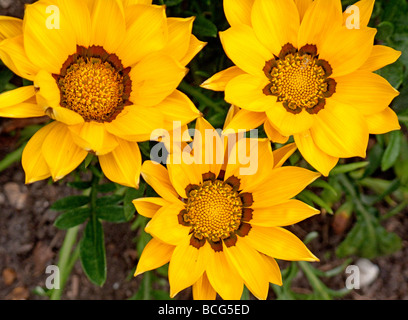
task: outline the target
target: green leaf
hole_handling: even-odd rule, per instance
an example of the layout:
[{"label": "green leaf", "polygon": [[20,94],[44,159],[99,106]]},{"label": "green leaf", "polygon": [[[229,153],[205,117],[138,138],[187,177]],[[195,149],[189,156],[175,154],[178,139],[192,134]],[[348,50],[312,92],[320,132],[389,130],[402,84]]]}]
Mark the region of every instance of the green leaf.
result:
[{"label": "green leaf", "polygon": [[201,37],[211,37],[216,38],[218,33],[218,30],[214,23],[208,19],[203,15],[198,15],[195,20],[193,26],[193,33]]},{"label": "green leaf", "polygon": [[164,3],[167,7],[170,7],[175,6],[181,3],[184,0],[165,0]]},{"label": "green leaf", "polygon": [[88,196],[78,195],[74,196],[70,196],[57,200],[51,207],[52,210],[58,211],[62,211],[69,210],[81,207],[89,203],[90,200]]},{"label": "green leaf", "polygon": [[107,205],[109,206],[96,207],[95,212],[98,218],[106,221],[118,223],[124,222],[126,221],[124,213],[124,209],[123,206],[115,205]]},{"label": "green leaf", "polygon": [[74,182],[68,182],[67,185],[75,189],[81,190],[85,190],[91,187],[92,185],[91,181],[76,181]]},{"label": "green leaf", "polygon": [[368,166],[369,164],[369,162],[355,162],[353,163],[341,165],[336,166],[330,173],[330,176],[335,175],[337,175],[343,173],[351,172]]},{"label": "green leaf", "polygon": [[103,228],[101,222],[97,219],[91,219],[86,225],[83,236],[80,243],[80,258],[83,269],[89,280],[96,285],[101,286],[105,283],[107,274],[106,257]]},{"label": "green leaf", "polygon": [[389,134],[390,135],[390,139],[386,149],[382,158],[381,167],[382,171],[385,171],[391,168],[395,163],[399,156],[401,148],[402,133],[399,131],[394,131]]},{"label": "green leaf", "polygon": [[101,197],[96,199],[96,206],[99,207],[116,204],[122,201],[124,196],[120,195],[112,194],[114,195],[109,195]]},{"label": "green leaf", "polygon": [[7,154],[0,162],[0,172],[6,169],[12,165],[12,164],[20,161],[22,156],[23,151],[25,146],[25,144],[24,144],[17,149]]},{"label": "green leaf", "polygon": [[126,221],[128,221],[132,218],[135,213],[135,208],[132,202],[134,200],[138,198],[143,197],[146,187],[146,184],[142,183],[139,185],[139,189],[129,188],[126,191],[124,198],[124,213]]},{"label": "green leaf", "polygon": [[57,218],[54,223],[55,226],[60,229],[68,229],[81,224],[83,223],[89,218],[90,214],[90,209],[88,208],[77,208],[65,212],[59,216]]}]

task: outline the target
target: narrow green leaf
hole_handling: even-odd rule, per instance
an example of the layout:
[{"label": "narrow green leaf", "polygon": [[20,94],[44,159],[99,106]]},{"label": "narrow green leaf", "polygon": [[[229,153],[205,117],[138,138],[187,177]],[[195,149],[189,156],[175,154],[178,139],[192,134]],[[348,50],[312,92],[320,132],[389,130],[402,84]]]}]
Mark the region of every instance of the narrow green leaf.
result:
[{"label": "narrow green leaf", "polygon": [[52,210],[58,211],[62,211],[69,210],[81,207],[89,203],[89,196],[77,195],[75,196],[70,196],[57,200],[51,207]]},{"label": "narrow green leaf", "polygon": [[85,190],[91,187],[92,184],[91,181],[76,181],[74,182],[68,182],[67,185],[75,189],[81,190]]},{"label": "narrow green leaf", "polygon": [[101,197],[97,199],[96,200],[96,206],[99,207],[117,204],[123,200],[123,196],[122,195],[118,195],[114,194],[113,195],[109,195]]},{"label": "narrow green leaf", "polygon": [[330,173],[330,176],[337,175],[342,173],[346,173],[354,171],[368,166],[369,164],[369,162],[356,162],[354,163],[353,163],[341,165],[336,166]]},{"label": "narrow green leaf", "polygon": [[60,229],[68,229],[81,224],[86,221],[89,217],[90,215],[90,209],[88,208],[77,208],[65,212],[58,216],[54,223],[55,226]]},{"label": "narrow green leaf", "polygon": [[0,172],[6,169],[12,165],[13,164],[20,161],[22,156],[22,154],[26,144],[24,144],[17,149],[7,154],[0,162]]},{"label": "narrow green leaf", "polygon": [[382,159],[381,166],[382,171],[385,171],[391,168],[395,163],[398,158],[401,149],[401,145],[402,133],[399,131],[394,131],[390,133],[390,139]]},{"label": "narrow green leaf", "polygon": [[115,205],[107,205],[109,206],[96,207],[95,212],[98,218],[106,221],[118,223],[124,222],[126,221],[124,213],[124,209],[123,206]]},{"label": "narrow green leaf", "polygon": [[132,218],[135,213],[135,208],[132,202],[134,200],[138,198],[143,197],[146,187],[146,184],[140,182],[139,189],[129,188],[126,191],[124,198],[124,214],[127,221],[128,221]]},{"label": "narrow green leaf", "polygon": [[193,33],[201,37],[213,37],[213,38],[217,37],[218,32],[217,28],[214,24],[213,22],[208,19],[203,15],[198,15],[195,20],[194,22],[193,29]]},{"label": "narrow green leaf", "polygon": [[107,274],[106,257],[103,228],[101,222],[97,219],[91,219],[86,225],[83,236],[80,243],[80,258],[83,269],[89,280],[96,285],[101,286],[105,283]]}]

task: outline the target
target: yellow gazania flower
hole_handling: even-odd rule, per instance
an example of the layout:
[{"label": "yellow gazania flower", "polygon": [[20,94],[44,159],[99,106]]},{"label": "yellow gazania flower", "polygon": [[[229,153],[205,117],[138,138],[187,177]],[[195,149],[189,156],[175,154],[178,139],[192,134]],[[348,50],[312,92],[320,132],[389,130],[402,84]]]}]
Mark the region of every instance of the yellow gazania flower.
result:
[{"label": "yellow gazania flower", "polygon": [[7,66],[18,75],[34,82],[34,85],[23,87],[0,95],[0,117],[37,117],[46,115],[55,120],[37,132],[28,143],[24,151],[22,161],[28,184],[51,176],[55,180],[60,179],[76,168],[84,159],[89,152],[95,153],[106,176],[117,183],[133,187],[138,187],[141,165],[141,156],[137,142],[149,140],[152,130],[160,128],[170,130],[175,119],[183,126],[197,118],[200,114],[188,97],[176,89],[187,72],[186,65],[205,45],[192,35],[193,18],[166,18],[165,6],[152,5],[150,0],[42,0],[26,6],[24,20],[8,17],[0,17],[0,57]]},{"label": "yellow gazania flower", "polygon": [[[401,53],[383,45],[373,45],[376,29],[367,27],[375,0],[362,0],[355,4],[359,9],[342,14],[341,0],[224,0],[225,13],[231,27],[220,35],[225,52],[236,65],[213,76],[201,85],[206,88],[225,92],[225,100],[242,108],[230,124],[228,128],[241,129],[250,129],[263,124],[266,132],[272,141],[283,143],[292,135],[300,152],[310,164],[324,175],[328,175],[339,159],[357,156],[365,157],[369,134],[379,134],[400,129],[397,117],[388,105],[399,94],[385,79],[372,72],[396,61]],[[355,22],[358,11],[360,15],[359,24]]]},{"label": "yellow gazania flower", "polygon": [[[153,236],[142,253],[136,269],[135,275],[157,268],[169,262],[168,274],[171,298],[185,288],[192,286],[194,299],[214,299],[217,293],[224,299],[240,299],[244,283],[258,299],[266,299],[270,282],[281,285],[282,283],[279,267],[275,259],[316,261],[317,259],[296,236],[282,227],[295,223],[318,213],[314,208],[292,198],[320,175],[302,168],[294,167],[281,167],[283,163],[297,148],[292,144],[272,153],[271,145],[268,139],[254,139],[258,148],[258,156],[250,160],[258,160],[258,169],[256,175],[241,175],[241,168],[248,168],[248,165],[242,165],[234,158],[245,149],[248,156],[255,150],[250,139],[241,139],[227,152],[229,148],[213,146],[205,139],[201,145],[194,138],[192,153],[211,161],[188,164],[182,162],[176,165],[173,160],[176,155],[172,154],[166,168],[151,161],[144,162],[142,169],[142,176],[149,185],[153,187],[160,197],[140,198],[133,201],[138,213],[151,219],[144,230]],[[199,117],[195,128],[204,138],[206,129],[214,133],[214,128],[203,119]],[[215,162],[217,152],[224,154],[230,156],[225,164]],[[220,143],[220,137],[215,136]]]}]

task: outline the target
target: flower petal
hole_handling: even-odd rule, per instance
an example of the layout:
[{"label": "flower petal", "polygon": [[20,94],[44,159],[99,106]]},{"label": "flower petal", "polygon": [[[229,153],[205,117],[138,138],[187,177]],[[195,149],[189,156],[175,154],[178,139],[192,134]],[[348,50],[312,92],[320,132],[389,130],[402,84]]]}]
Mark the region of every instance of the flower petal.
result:
[{"label": "flower petal", "polygon": [[235,267],[241,276],[249,290],[259,299],[266,299],[269,289],[268,275],[265,271],[264,264],[265,263],[261,255],[250,245],[248,243],[245,238],[239,238],[235,245],[228,248],[225,245],[223,251],[229,263]]},{"label": "flower petal", "polygon": [[178,213],[185,208],[183,203],[179,202],[171,203],[170,205],[160,208],[146,226],[145,231],[161,241],[171,245],[178,245],[191,237],[189,234],[190,228],[182,225],[178,221]]},{"label": "flower petal", "polygon": [[102,123],[92,121],[88,121],[81,124],[69,126],[73,138],[76,144],[83,149],[89,152],[94,152],[97,156],[106,154],[111,152],[118,146],[118,142],[112,134],[107,131]]},{"label": "flower petal", "polygon": [[267,118],[264,124],[264,130],[267,136],[271,141],[276,143],[285,144],[289,139],[289,137],[288,136],[284,136],[280,133],[269,119],[270,118]]},{"label": "flower petal", "polygon": [[300,21],[302,21],[304,16],[306,12],[309,8],[313,2],[313,0],[294,0],[295,3],[297,7],[299,13]]},{"label": "flower petal", "polygon": [[14,118],[18,118],[39,117],[44,116],[44,110],[36,102],[34,97],[35,93],[35,89],[34,86],[25,86],[16,89],[1,93],[0,96],[0,116],[5,117]]},{"label": "flower petal", "polygon": [[[354,6],[356,6],[359,8],[358,15],[360,20],[359,23],[359,27],[366,27],[369,23],[374,6],[374,4],[375,0],[362,0],[355,3],[354,2]],[[347,9],[343,14],[344,25],[347,21],[350,16],[354,12],[348,13],[347,14]]]},{"label": "flower petal", "polygon": [[266,48],[275,55],[278,56],[282,48],[285,44],[290,43],[297,47],[297,40],[300,24],[300,19],[296,5],[294,1],[284,1],[256,0],[253,5],[251,19],[253,28],[258,38]]},{"label": "flower petal", "polygon": [[165,6],[147,5],[140,4],[126,8],[126,18],[127,30],[124,36],[123,42],[117,50],[117,53],[125,67],[132,66],[141,60],[149,54],[160,50],[165,47],[167,38],[167,26]]},{"label": "flower petal", "polygon": [[265,112],[254,112],[242,109],[237,112],[237,113],[232,119],[224,130],[224,135],[228,131],[239,131],[243,130],[247,131],[258,128],[260,126],[267,120]]},{"label": "flower petal", "polygon": [[174,297],[180,291],[196,283],[203,274],[204,270],[204,262],[202,258],[202,251],[190,245],[190,240],[187,236],[175,249],[171,258],[168,271],[170,287],[170,297]]},{"label": "flower petal", "polygon": [[220,38],[226,54],[240,69],[255,76],[265,77],[266,78],[263,70],[265,63],[273,58],[273,54],[261,44],[257,38],[253,29],[246,25],[236,25],[223,32],[220,32]]},{"label": "flower petal", "polygon": [[[252,206],[253,209],[262,208],[268,208],[273,205],[279,204],[287,201],[295,196],[320,176],[320,174],[300,167],[280,167],[272,170],[270,174],[265,177],[264,183],[259,186],[253,193],[253,198],[254,202]],[[278,183],[282,181],[285,183]]]},{"label": "flower petal", "polygon": [[186,68],[169,56],[159,53],[154,53],[146,57],[133,67],[130,73],[130,77],[132,81],[132,90],[130,100],[137,105],[144,106],[152,106],[157,104],[164,100],[168,96],[175,91],[187,72]]},{"label": "flower petal", "polygon": [[0,42],[4,40],[5,39],[12,38],[21,35],[23,32],[22,25],[23,27],[23,21],[20,19],[13,17],[5,16],[1,16],[0,19]]},{"label": "flower petal", "polygon": [[211,285],[205,272],[203,274],[193,286],[192,288],[193,296],[194,300],[215,300],[216,298],[216,292],[212,286]]},{"label": "flower petal", "polygon": [[394,50],[393,48],[381,45],[374,45],[371,54],[365,63],[361,66],[359,70],[370,71],[375,71],[395,62],[401,55],[401,51]]},{"label": "flower petal", "polygon": [[251,26],[251,12],[253,4],[255,0],[225,0],[223,1],[225,15],[230,25],[233,26],[237,25],[244,24]]},{"label": "flower petal", "polygon": [[319,112],[316,118],[316,124],[310,129],[314,141],[319,149],[333,157],[341,158],[354,157],[361,157],[365,159],[369,136],[367,125],[361,113],[349,105],[340,103],[328,98],[325,108]]},{"label": "flower petal", "polygon": [[[91,20],[92,32],[90,40],[90,44],[93,45],[102,46],[108,53],[116,53],[119,47],[123,42],[127,34],[123,7],[122,3],[117,0],[106,0],[104,1],[94,1],[91,13]],[[122,59],[122,55],[118,57]]]},{"label": "flower petal", "polygon": [[282,103],[276,103],[274,107],[267,110],[266,111],[267,116],[271,123],[280,134],[284,136],[290,136],[294,134],[302,132],[307,130],[314,125],[316,116],[310,114],[304,110],[297,114],[290,113],[283,107]]},{"label": "flower petal", "polygon": [[[55,6],[52,7],[50,2],[44,1],[39,1],[25,7],[24,26],[23,24],[24,34],[24,47],[28,57],[33,64],[51,73],[59,74],[63,63],[67,60],[68,56],[76,52],[76,38],[75,34],[72,30],[71,23],[65,12],[60,10]],[[54,16],[59,14],[59,20]]]},{"label": "flower petal", "polygon": [[25,172],[25,181],[27,184],[31,183],[48,178],[52,175],[49,168],[42,153],[42,146],[46,137],[50,132],[58,123],[57,122],[53,122],[39,129],[28,142],[22,153],[22,165]]},{"label": "flower petal", "polygon": [[72,137],[67,125],[57,122],[51,129],[45,138],[42,147],[42,153],[51,172],[53,180],[56,181],[61,179],[78,167],[79,164],[84,160],[87,155],[87,152],[76,145]]},{"label": "flower petal", "polygon": [[189,47],[186,54],[183,58],[184,59],[180,60],[181,65],[185,66],[205,47],[207,43],[199,40],[193,35],[191,35],[189,45]]},{"label": "flower petal", "polygon": [[177,193],[171,183],[167,169],[161,165],[148,160],[143,163],[142,170],[142,175],[145,181],[162,197],[168,201],[173,202],[179,202]]},{"label": "flower petal", "polygon": [[139,198],[132,201],[138,213],[139,214],[149,218],[152,218],[156,213],[162,207],[170,204],[171,203],[162,198],[158,197],[152,197],[148,198],[142,197],[144,198]]},{"label": "flower petal", "polygon": [[256,112],[264,112],[278,105],[276,97],[271,95],[264,95],[263,90],[269,82],[266,77],[258,77],[248,74],[244,74],[236,77],[229,81],[225,89],[225,99],[226,101],[243,109]]},{"label": "flower petal", "polygon": [[311,253],[301,240],[292,233],[283,228],[277,227],[265,227],[253,225],[249,234],[244,239],[247,243],[257,250],[269,256],[280,260],[295,261],[318,261],[318,258]]},{"label": "flower petal", "polygon": [[229,81],[236,77],[240,75],[245,74],[245,72],[239,68],[235,66],[229,68],[217,73],[203,83],[202,82],[201,87],[207,89],[215,91],[225,91],[225,89]]},{"label": "flower petal", "polygon": [[264,258],[265,264],[265,266],[268,268],[267,273],[269,279],[268,281],[272,283],[277,285],[282,286],[282,277],[279,266],[275,259],[266,255],[262,254],[260,255]]},{"label": "flower petal", "polygon": [[212,286],[221,297],[225,300],[239,300],[241,297],[243,289],[243,281],[241,277],[234,266],[229,263],[225,256],[225,253],[221,251],[217,252],[213,251],[208,257],[208,261],[206,263],[206,272],[209,280]]},{"label": "flower petal", "polygon": [[346,76],[336,78],[336,92],[331,98],[342,103],[351,105],[363,114],[366,115],[377,113],[382,111],[389,106],[394,98],[399,95],[399,92],[392,87],[387,80],[377,74],[367,71],[362,71],[358,70]]},{"label": "flower petal", "polygon": [[163,116],[153,108],[145,108],[132,105],[127,107],[111,122],[105,122],[104,125],[107,130],[112,134],[126,140],[135,141],[144,141],[149,140],[152,133],[159,128],[164,128]]},{"label": "flower petal", "polygon": [[291,143],[291,144],[286,145],[277,149],[273,151],[274,164],[274,168],[282,167],[282,166],[289,157],[296,151],[297,147],[295,143]]},{"label": "flower petal", "polygon": [[392,131],[401,129],[398,118],[396,114],[391,108],[387,107],[386,109],[379,113],[374,114],[366,116],[365,117],[368,127],[368,131],[372,134],[383,134]]},{"label": "flower petal", "polygon": [[107,178],[114,182],[130,187],[138,189],[139,185],[140,176],[142,161],[140,150],[136,142],[131,142],[118,138],[117,139],[118,145],[112,152],[103,155],[99,155],[99,162],[103,171]]},{"label": "flower petal", "polygon": [[373,47],[375,34],[376,34],[377,30],[372,28],[357,29],[350,30],[345,27],[341,27],[333,31],[322,43],[319,47],[319,58],[328,61],[333,70],[333,74],[329,77],[334,78],[349,74],[361,67],[367,60],[370,56]]},{"label": "flower petal", "polygon": [[306,161],[325,176],[328,176],[330,172],[336,165],[339,159],[337,157],[333,157],[324,152],[319,148],[318,148],[311,135],[310,130],[294,135],[295,142],[300,152]]},{"label": "flower petal", "polygon": [[319,213],[319,211],[308,205],[298,200],[292,199],[277,205],[274,205],[268,208],[263,208],[255,209],[253,213],[253,217],[251,220],[251,225],[254,225],[266,227],[287,226],[297,223],[301,221]]},{"label": "flower petal", "polygon": [[172,255],[175,247],[162,242],[154,238],[147,243],[147,244],[143,250],[138,262],[136,270],[134,276],[137,276],[143,273],[160,267],[169,262]]},{"label": "flower petal", "polygon": [[34,79],[36,73],[38,72],[39,68],[29,60],[25,51],[24,46],[24,38],[22,34],[13,38],[9,38],[4,40],[0,42],[0,58],[6,66],[16,74],[23,78],[30,80]]}]

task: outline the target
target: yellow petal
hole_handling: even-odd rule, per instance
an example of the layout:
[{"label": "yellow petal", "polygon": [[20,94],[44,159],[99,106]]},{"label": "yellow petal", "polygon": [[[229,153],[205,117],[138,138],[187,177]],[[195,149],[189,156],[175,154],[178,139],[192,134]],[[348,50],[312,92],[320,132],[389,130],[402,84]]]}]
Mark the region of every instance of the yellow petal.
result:
[{"label": "yellow petal", "polygon": [[71,27],[75,35],[77,45],[89,47],[92,31],[91,19],[89,10],[87,5],[84,1],[80,0],[59,0],[58,3],[59,10],[64,12],[67,18],[70,22]]},{"label": "yellow petal", "polygon": [[144,161],[142,168],[142,175],[145,181],[162,197],[168,201],[173,202],[178,202],[178,195],[171,183],[168,172],[164,166],[155,163],[151,161]]},{"label": "yellow petal", "polygon": [[251,220],[251,225],[254,225],[266,227],[287,226],[297,223],[301,221],[319,213],[319,211],[308,205],[298,200],[292,199],[277,205],[274,205],[268,208],[255,209],[253,213],[253,217]]},{"label": "yellow petal", "polygon": [[154,238],[148,242],[143,251],[138,262],[136,270],[134,276],[137,276],[143,273],[160,267],[169,262],[175,247],[162,242]]},{"label": "yellow petal", "polygon": [[67,125],[57,122],[50,131],[44,140],[42,147],[42,152],[45,159],[51,172],[53,180],[56,181],[61,179],[75,169],[85,159],[87,152],[76,145],[72,138]]},{"label": "yellow petal", "polygon": [[117,137],[118,145],[112,152],[98,157],[102,169],[107,178],[114,182],[130,187],[138,189],[142,162],[141,154],[137,142],[131,142],[118,138]]},{"label": "yellow petal", "polygon": [[202,258],[202,251],[190,245],[190,240],[187,236],[175,249],[173,253],[170,261],[168,273],[170,286],[170,297],[174,297],[179,292],[197,282],[204,272],[204,262]]},{"label": "yellow petal", "polygon": [[[105,122],[104,125],[107,130],[112,134],[126,140],[135,141],[145,141],[149,139],[154,130],[164,127],[163,119],[163,115],[155,110],[155,108],[145,108],[132,105],[127,107],[111,122]],[[140,139],[141,135],[143,137],[147,137],[147,139]]]},{"label": "yellow petal", "polygon": [[263,258],[265,263],[265,267],[267,268],[268,281],[272,283],[277,285],[282,286],[282,277],[279,266],[275,259],[266,255],[262,254],[261,255]]},{"label": "yellow petal", "polygon": [[213,251],[212,254],[208,255],[208,260],[206,264],[206,272],[209,280],[212,286],[221,297],[225,300],[239,300],[241,297],[243,289],[243,281],[241,277],[234,266],[229,263],[225,256],[224,251],[216,252],[209,248]]},{"label": "yellow petal", "polygon": [[297,47],[297,40],[300,23],[300,19],[297,8],[294,1],[282,1],[258,0],[253,4],[251,19],[253,28],[258,38],[274,55],[278,56],[282,48],[285,44],[290,43]]},{"label": "yellow petal", "polygon": [[[359,27],[366,27],[369,23],[374,6],[374,4],[375,0],[362,0],[355,3],[354,6],[357,6],[359,10],[358,13],[359,19],[360,19],[359,23]],[[344,25],[352,14],[356,14],[356,12],[354,12],[346,10],[343,14]]]},{"label": "yellow petal", "polygon": [[249,290],[259,299],[266,299],[269,289],[269,284],[268,277],[265,271],[264,264],[265,263],[262,257],[253,247],[249,245],[245,238],[239,238],[235,245],[228,248],[225,245],[223,251],[229,263],[235,267],[241,276]]},{"label": "yellow petal", "polygon": [[16,74],[23,78],[30,80],[34,79],[36,73],[38,72],[39,68],[29,60],[24,48],[23,35],[20,35],[13,38],[9,38],[4,40],[0,42],[0,58],[6,66]]},{"label": "yellow petal", "polygon": [[76,38],[74,33],[71,28],[71,23],[67,16],[66,12],[59,10],[55,6],[50,8],[50,2],[40,1],[25,7],[24,26],[24,47],[28,57],[33,64],[51,73],[59,74],[63,63],[67,60],[68,56],[76,52]]},{"label": "yellow petal", "polygon": [[337,85],[336,86],[336,92],[331,98],[342,103],[351,105],[363,114],[366,115],[377,113],[382,111],[387,108],[395,97],[399,95],[399,92],[392,87],[387,80],[377,74],[367,71],[357,71],[345,76],[336,78]]},{"label": "yellow petal", "polygon": [[343,21],[341,2],[337,0],[332,1],[322,0],[314,0],[305,13],[299,30],[298,41],[298,49],[307,44],[315,44],[319,48],[322,43],[332,31],[342,25]]},{"label": "yellow petal", "polygon": [[4,40],[5,39],[12,38],[21,35],[23,32],[22,28],[23,24],[22,20],[17,18],[5,16],[1,16],[0,19],[0,42]]},{"label": "yellow petal", "polygon": [[271,108],[266,111],[267,117],[280,134],[284,136],[290,136],[297,133],[307,130],[314,125],[316,117],[303,110],[300,113],[296,114],[289,112],[283,107],[282,103],[277,103]]},{"label": "yellow petal", "polygon": [[365,159],[369,136],[367,125],[361,113],[351,106],[334,101],[330,99],[326,99],[326,105],[324,109],[319,112],[316,118],[316,123],[310,130],[314,141],[319,149],[333,157],[341,158],[354,157],[361,157]]},{"label": "yellow petal", "polygon": [[310,171],[306,169],[298,167],[282,167],[273,169],[269,175],[265,177],[264,183],[259,186],[253,193],[253,198],[254,202],[252,206],[253,209],[262,208],[268,208],[273,205],[279,204],[287,201],[295,196],[321,175],[319,173]]},{"label": "yellow petal", "polygon": [[[123,9],[123,4],[117,0],[107,0],[103,1],[95,1],[91,13],[91,20],[92,32],[90,42],[91,45],[95,45],[102,46],[108,53],[116,53],[119,47],[124,40],[127,34],[124,14]],[[118,57],[122,60],[122,55]]]},{"label": "yellow petal", "polygon": [[247,131],[258,128],[260,126],[267,120],[265,112],[254,112],[242,109],[237,112],[237,113],[232,119],[224,130],[224,134],[231,130],[235,131],[242,130]]},{"label": "yellow petal", "polygon": [[191,35],[189,45],[189,47],[186,54],[183,58],[184,59],[180,60],[181,65],[186,66],[200,51],[204,48],[207,43],[199,40],[193,35]]},{"label": "yellow petal", "polygon": [[373,114],[365,117],[368,127],[368,131],[372,134],[383,134],[392,131],[401,129],[398,118],[396,114],[391,108],[387,107],[386,109],[379,113]]},{"label": "yellow petal", "polygon": [[124,36],[123,42],[117,50],[117,53],[125,67],[132,66],[141,60],[149,54],[160,50],[165,47],[167,39],[167,24],[165,10],[164,6],[143,5],[141,4],[126,8],[126,18],[127,30]]},{"label": "yellow petal", "polygon": [[330,77],[334,78],[349,74],[361,67],[368,59],[372,51],[376,29],[370,28],[365,28],[357,30],[349,30],[344,26],[333,31],[322,43],[319,47],[319,58],[328,61],[333,70],[333,74]]},{"label": "yellow petal", "polygon": [[158,210],[164,206],[168,205],[171,203],[160,197],[153,197],[147,198],[143,197],[145,198],[139,198],[132,201],[138,213],[139,214],[149,218],[152,218]]},{"label": "yellow petal", "polygon": [[167,18],[168,40],[166,45],[163,50],[164,53],[172,57],[177,61],[181,61],[186,55],[190,45],[190,41],[194,19],[194,16],[189,18]]},{"label": "yellow petal", "polygon": [[189,241],[191,236],[189,234],[190,228],[182,225],[178,222],[178,215],[185,207],[182,202],[178,201],[167,206],[160,208],[146,226],[145,231],[161,241],[171,245],[178,245],[183,242],[187,240]]},{"label": "yellow petal", "polygon": [[246,72],[255,76],[265,77],[263,70],[265,63],[273,58],[273,54],[268,49],[263,46],[257,38],[253,29],[246,25],[236,25],[223,32],[220,32],[220,38],[226,54],[238,67]]},{"label": "yellow petal", "polygon": [[160,103],[154,107],[154,110],[161,113],[166,121],[171,127],[164,126],[164,129],[171,130],[175,121],[180,122],[181,126],[187,124],[193,121],[201,115],[201,112],[199,111],[188,97],[188,96],[181,92],[176,90],[172,93]]},{"label": "yellow petal", "polygon": [[294,0],[297,7],[299,13],[300,21],[302,21],[304,16],[306,12],[309,8],[313,2],[313,0]]},{"label": "yellow petal", "polygon": [[283,228],[277,227],[265,227],[253,225],[249,234],[243,239],[250,245],[257,250],[271,257],[282,260],[293,261],[318,261],[317,257],[312,254],[299,238],[298,238],[292,233]]},{"label": "yellow petal", "polygon": [[48,108],[60,107],[61,93],[56,81],[49,72],[44,70],[40,70],[35,77],[34,81],[34,85],[37,90],[37,100],[42,107],[46,110]]},{"label": "yellow petal", "polygon": [[[68,109],[64,107],[56,107],[52,108],[48,108],[44,111],[50,118],[58,121],[63,123],[67,125],[74,125],[79,124],[84,122],[84,120],[81,115],[80,115],[74,111]],[[41,95],[37,95],[37,101],[39,105],[44,106],[44,100],[42,100],[42,96]]]},{"label": "yellow petal", "polygon": [[263,94],[263,90],[269,82],[265,76],[259,77],[248,74],[244,74],[236,77],[229,81],[225,89],[225,100],[230,103],[247,110],[257,112],[263,112],[268,110],[279,104],[277,102],[276,96],[268,95]]},{"label": "yellow petal", "polygon": [[216,298],[216,292],[208,280],[208,278],[205,272],[204,272],[201,278],[193,285],[192,290],[194,300],[215,300]]},{"label": "yellow petal", "polygon": [[387,65],[394,63],[401,55],[401,51],[394,50],[394,49],[386,46],[380,45],[374,45],[371,54],[365,63],[361,66],[359,70],[371,71],[375,71],[382,68]]},{"label": "yellow petal", "polygon": [[130,75],[132,82],[132,91],[130,100],[137,105],[144,106],[152,106],[161,102],[175,90],[187,72],[186,68],[169,56],[159,53],[155,53],[146,57],[131,69]]},{"label": "yellow petal", "polygon": [[125,8],[128,6],[134,5],[137,4],[146,4],[144,5],[152,4],[152,0],[122,0],[123,4]]},{"label": "yellow petal", "polygon": [[277,143],[284,144],[289,140],[289,136],[284,136],[280,133],[279,132],[269,119],[267,118],[264,124],[264,129],[267,136],[271,141]]},{"label": "yellow petal", "polygon": [[319,148],[318,148],[311,135],[310,130],[294,135],[295,142],[300,152],[306,161],[313,167],[320,172],[325,176],[328,176],[330,172],[336,165],[339,159],[338,157],[333,157],[324,152]]},{"label": "yellow petal", "polygon": [[223,4],[224,6],[224,10],[226,17],[228,21],[231,26],[237,25],[244,24],[251,26],[251,13],[253,4],[255,0],[224,0]]},{"label": "yellow petal", "polygon": [[89,152],[92,152],[99,156],[109,153],[115,149],[118,145],[118,143],[114,136],[105,129],[104,124],[92,121],[88,121],[81,124],[69,126],[73,138],[76,144],[83,149]]},{"label": "yellow petal", "polygon": [[211,90],[216,91],[224,91],[229,81],[236,77],[240,75],[245,74],[246,73],[239,68],[235,66],[229,68],[217,73],[203,83],[202,82],[201,87]]},{"label": "yellow petal", "polygon": [[50,132],[57,124],[57,122],[53,122],[43,127],[33,135],[33,136],[28,142],[26,146],[23,151],[22,158],[22,165],[25,172],[25,182],[28,184],[51,177],[51,173],[49,168],[42,153],[42,146],[46,137]]},{"label": "yellow petal", "polygon": [[286,145],[277,149],[273,151],[274,163],[274,168],[276,168],[281,167],[290,156],[296,151],[297,147],[295,143],[291,143],[291,144]]},{"label": "yellow petal", "polygon": [[16,89],[1,93],[0,96],[0,116],[4,117],[17,118],[40,117],[45,115],[43,109],[39,106],[37,104],[34,98],[35,92],[34,86],[25,86]]}]

